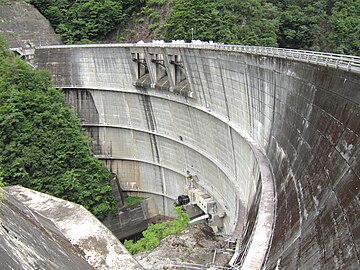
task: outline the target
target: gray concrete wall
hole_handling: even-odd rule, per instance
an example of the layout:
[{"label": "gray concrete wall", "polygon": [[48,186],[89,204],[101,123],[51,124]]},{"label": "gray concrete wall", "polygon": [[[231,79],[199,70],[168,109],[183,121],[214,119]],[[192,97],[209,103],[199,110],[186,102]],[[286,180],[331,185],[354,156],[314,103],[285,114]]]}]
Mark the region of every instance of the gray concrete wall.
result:
[{"label": "gray concrete wall", "polygon": [[138,234],[147,229],[150,224],[162,222],[165,220],[165,217],[159,215],[158,209],[153,198],[148,198],[140,202],[132,205],[127,205],[120,208],[117,215],[110,215],[103,220],[102,222],[117,238],[121,240],[130,238],[137,234]]},{"label": "gray concrete wall", "polygon": [[[55,47],[43,48],[36,51],[37,66],[53,70],[55,85],[65,88],[69,101],[83,120],[84,125],[95,138],[96,153],[119,178],[124,190],[141,190],[145,194],[153,194],[163,214],[170,214],[171,200],[181,193],[186,181],[186,171],[198,176],[200,182],[226,212],[224,232],[240,234],[245,223],[254,229],[241,236],[246,240],[243,244],[249,251],[246,258],[242,258],[244,265],[261,266],[266,254],[264,246],[260,257],[250,245],[268,245],[264,238],[271,237],[266,264],[266,268],[289,269],[355,269],[359,267],[359,166],[356,158],[359,152],[360,75],[327,67],[275,57],[210,49],[159,47],[151,54],[152,47],[110,46]],[[150,58],[157,54],[163,55],[170,88],[153,89],[145,86],[156,86],[156,61]],[[141,83],[145,87],[139,87],[137,70],[134,66],[134,52],[144,52],[148,64],[149,74]],[[275,220],[271,234],[261,238],[260,227],[272,228],[272,212]],[[173,76],[171,69],[176,61],[181,58],[181,67],[177,71],[179,75]],[[183,78],[187,81],[176,82],[176,78]],[[276,192],[272,191],[272,175]]]}]

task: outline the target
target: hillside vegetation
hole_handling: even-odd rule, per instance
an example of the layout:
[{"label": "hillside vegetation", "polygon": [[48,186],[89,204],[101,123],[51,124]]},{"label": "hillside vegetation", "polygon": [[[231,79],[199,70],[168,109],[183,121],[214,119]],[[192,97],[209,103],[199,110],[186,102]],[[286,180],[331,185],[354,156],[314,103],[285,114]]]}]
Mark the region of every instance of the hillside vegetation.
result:
[{"label": "hillside vegetation", "polygon": [[143,39],[163,39],[167,41],[178,39],[189,41],[192,39],[209,40],[231,44],[239,44],[273,46],[317,50],[356,55],[360,55],[360,0],[191,0],[125,0],[121,1],[111,0],[96,1],[92,0],[28,0],[36,6],[45,17],[49,19],[56,32],[60,34],[64,42],[69,44],[80,43],[103,42],[116,31],[117,42],[135,41],[128,38],[138,32],[144,35]]},{"label": "hillside vegetation", "polygon": [[0,36],[0,185],[20,185],[81,204],[101,220],[110,212],[116,210],[116,204],[111,192],[111,188],[108,182],[109,171],[91,154],[90,139],[84,135],[79,121],[65,101],[64,94],[52,86],[50,74],[39,70],[33,70],[23,61],[9,51]]}]

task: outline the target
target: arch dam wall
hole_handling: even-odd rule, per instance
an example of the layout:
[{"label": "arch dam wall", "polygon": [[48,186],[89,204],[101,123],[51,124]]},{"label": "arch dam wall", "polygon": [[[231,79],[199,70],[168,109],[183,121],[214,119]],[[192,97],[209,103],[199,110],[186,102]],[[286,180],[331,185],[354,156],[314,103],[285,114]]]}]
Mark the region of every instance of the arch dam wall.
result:
[{"label": "arch dam wall", "polygon": [[360,238],[359,182],[360,170],[359,157],[360,143],[360,76],[358,72],[339,68],[339,62],[333,63],[334,67],[328,65],[332,60],[318,55],[314,63],[299,60],[287,59],[287,54],[242,51],[232,46],[143,45],[125,44],[124,45],[52,46],[37,48],[35,52],[35,63],[38,67],[52,70],[55,85],[64,89],[69,103],[81,118],[83,125],[94,139],[94,152],[118,177],[120,186],[127,191],[153,196],[162,214],[171,215],[173,200],[191,185],[195,185],[208,193],[218,203],[215,213],[221,222],[219,229],[242,240],[241,251],[236,263],[244,269],[258,269],[262,267],[272,269],[359,269]]}]

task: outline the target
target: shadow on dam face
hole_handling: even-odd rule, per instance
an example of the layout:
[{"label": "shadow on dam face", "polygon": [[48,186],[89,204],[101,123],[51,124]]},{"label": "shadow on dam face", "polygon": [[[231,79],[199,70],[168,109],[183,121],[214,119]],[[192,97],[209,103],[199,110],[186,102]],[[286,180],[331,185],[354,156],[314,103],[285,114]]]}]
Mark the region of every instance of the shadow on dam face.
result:
[{"label": "shadow on dam face", "polygon": [[83,125],[94,139],[94,152],[118,178],[120,187],[127,192],[154,198],[160,215],[172,216],[173,201],[181,194],[205,193],[216,202],[210,210],[214,216],[213,227],[242,241],[237,264],[246,269],[359,269],[360,223],[359,199],[360,169],[358,158],[360,151],[360,73],[268,55],[258,55],[221,48],[161,45],[163,46],[141,45],[53,46],[36,49],[34,63],[40,68],[51,69],[56,86],[64,89],[68,102],[82,120]]}]

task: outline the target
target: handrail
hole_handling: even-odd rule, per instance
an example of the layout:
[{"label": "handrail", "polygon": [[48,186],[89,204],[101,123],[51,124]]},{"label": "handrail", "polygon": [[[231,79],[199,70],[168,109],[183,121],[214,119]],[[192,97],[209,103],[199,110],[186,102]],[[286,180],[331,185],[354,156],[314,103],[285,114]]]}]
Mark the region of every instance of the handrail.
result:
[{"label": "handrail", "polygon": [[150,47],[157,48],[183,48],[204,49],[208,49],[221,51],[236,52],[259,55],[281,58],[324,66],[340,69],[353,72],[360,73],[360,56],[346,55],[331,53],[305,50],[268,47],[256,46],[234,45],[230,45],[218,43],[197,42],[191,43],[175,43],[154,42],[152,43],[124,43],[102,44],[69,45],[53,45],[36,47],[36,49],[57,48],[112,48],[119,47],[142,48],[146,48]]}]

